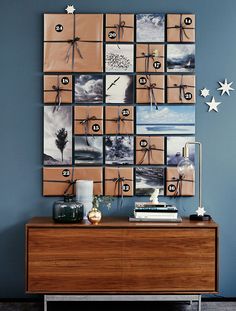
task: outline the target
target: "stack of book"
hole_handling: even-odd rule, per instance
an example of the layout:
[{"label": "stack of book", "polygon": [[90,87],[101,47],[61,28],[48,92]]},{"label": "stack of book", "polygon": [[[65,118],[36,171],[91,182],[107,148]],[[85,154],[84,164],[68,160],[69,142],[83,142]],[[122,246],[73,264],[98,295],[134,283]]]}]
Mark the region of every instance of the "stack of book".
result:
[{"label": "stack of book", "polygon": [[178,215],[178,211],[175,205],[169,205],[165,203],[150,203],[136,202],[135,205],[134,213],[134,217],[130,218],[130,221],[152,221],[173,222],[177,222],[181,221],[181,219]]}]

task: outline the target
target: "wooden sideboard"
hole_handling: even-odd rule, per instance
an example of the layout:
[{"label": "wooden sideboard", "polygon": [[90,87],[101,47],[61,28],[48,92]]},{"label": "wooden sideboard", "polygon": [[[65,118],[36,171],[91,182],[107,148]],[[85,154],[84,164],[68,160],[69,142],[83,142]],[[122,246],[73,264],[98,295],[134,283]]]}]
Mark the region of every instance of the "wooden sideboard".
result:
[{"label": "wooden sideboard", "polygon": [[216,293],[218,285],[218,227],[213,221],[197,222],[185,220],[181,223],[131,223],[126,219],[104,219],[97,227],[88,223],[78,224],[56,224],[49,218],[33,218],[26,226],[26,293],[59,294],[138,294],[189,294]]}]

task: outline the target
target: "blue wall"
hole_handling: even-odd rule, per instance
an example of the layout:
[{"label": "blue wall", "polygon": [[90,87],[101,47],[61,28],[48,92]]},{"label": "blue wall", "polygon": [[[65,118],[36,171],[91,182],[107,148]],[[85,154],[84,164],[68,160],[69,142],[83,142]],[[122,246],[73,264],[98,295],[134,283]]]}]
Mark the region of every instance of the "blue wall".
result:
[{"label": "blue wall", "polygon": [[[31,216],[50,215],[53,198],[42,198],[41,193],[42,114],[42,38],[43,22],[42,12],[63,12],[68,2],[63,0],[1,0],[0,15],[0,104],[0,158],[1,168],[0,191],[1,195],[0,212],[0,298],[9,297],[24,297],[24,225]],[[151,0],[83,0],[77,1],[73,0],[69,2],[77,7],[77,11],[86,12],[193,12],[197,17],[197,71],[198,89],[205,86],[211,89],[213,94],[224,103],[219,106],[219,113],[207,113],[207,107],[199,96],[196,107],[197,139],[203,143],[204,161],[204,203],[207,210],[220,225],[220,294],[226,296],[236,296],[236,272],[235,268],[236,246],[235,221],[236,214],[234,186],[236,182],[234,161],[236,157],[235,135],[236,127],[236,91],[229,97],[220,97],[216,90],[217,81],[227,78],[231,81],[235,80],[236,89],[236,44],[235,35],[236,25],[235,21],[236,7],[236,0],[167,0],[163,1]],[[197,204],[196,199],[179,199],[176,203],[183,215],[188,215],[195,210]],[[109,213],[104,209],[104,213],[115,215],[120,214],[128,215],[133,208],[118,210],[114,207]],[[133,200],[126,203],[131,207]]]}]

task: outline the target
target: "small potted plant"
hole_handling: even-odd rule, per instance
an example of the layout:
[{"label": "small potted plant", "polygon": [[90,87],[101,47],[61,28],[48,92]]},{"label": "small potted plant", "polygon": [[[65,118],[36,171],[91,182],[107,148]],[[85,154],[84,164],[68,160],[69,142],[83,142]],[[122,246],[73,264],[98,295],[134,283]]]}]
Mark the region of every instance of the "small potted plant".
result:
[{"label": "small potted plant", "polygon": [[99,211],[100,204],[107,205],[108,209],[112,208],[111,207],[111,203],[113,199],[112,197],[108,196],[95,195],[93,198],[93,206],[91,210],[89,211],[87,216],[89,221],[93,224],[97,225],[101,220],[102,216],[102,214],[100,210]]}]

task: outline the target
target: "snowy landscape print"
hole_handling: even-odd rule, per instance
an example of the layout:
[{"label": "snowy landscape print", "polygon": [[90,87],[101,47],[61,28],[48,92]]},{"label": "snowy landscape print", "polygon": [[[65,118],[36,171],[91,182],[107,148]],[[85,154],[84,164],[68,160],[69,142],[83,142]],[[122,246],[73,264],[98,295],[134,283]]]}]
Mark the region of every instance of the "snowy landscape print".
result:
[{"label": "snowy landscape print", "polygon": [[131,75],[106,75],[106,103],[121,103],[119,104],[128,103],[133,103],[133,76]]},{"label": "snowy landscape print", "polygon": [[133,164],[134,162],[133,140],[133,137],[129,136],[108,136],[106,137],[105,146],[106,153],[105,160],[106,164],[115,165],[122,165]]},{"label": "snowy landscape print", "polygon": [[165,34],[165,14],[138,14],[136,15],[137,27],[137,31],[136,29],[137,35],[137,42],[164,42]]},{"label": "snowy landscape print", "polygon": [[195,45],[193,44],[169,44],[167,47],[167,71],[170,72],[194,72],[195,68]]},{"label": "snowy landscape print", "polygon": [[187,135],[195,133],[195,106],[177,105],[179,106],[159,106],[158,110],[151,109],[149,106],[137,106],[136,109],[137,127],[136,128],[137,134],[173,134],[183,134]]},{"label": "snowy landscape print", "polygon": [[159,189],[159,193],[160,195],[164,195],[164,168],[152,167],[137,167],[136,170],[136,195],[151,195],[155,189]]},{"label": "snowy landscape print", "polygon": [[74,160],[76,165],[80,164],[85,165],[89,164],[90,165],[95,165],[102,164],[103,162],[103,138],[99,136],[76,136],[75,139]]},{"label": "snowy landscape print", "polygon": [[134,49],[133,45],[129,44],[119,44],[121,45],[115,44],[107,44],[106,47],[106,61],[105,59],[106,65],[106,72],[133,72],[134,66],[133,61],[134,53]]},{"label": "snowy landscape print", "polygon": [[[187,137],[184,136],[180,137],[167,137],[167,165],[170,165],[177,166],[179,162],[183,159],[182,152],[183,148],[187,142],[194,142],[196,137],[192,136]],[[195,154],[195,146],[193,145],[189,145],[189,159],[193,162],[194,162]]]},{"label": "snowy landscape print", "polygon": [[79,75],[75,76],[75,102],[78,103],[86,103],[84,102],[91,103],[102,103],[103,101],[103,79],[102,75],[98,74],[96,75]]},{"label": "snowy landscape print", "polygon": [[54,106],[48,106],[44,108],[44,157],[43,155],[44,165],[68,165],[72,164],[72,107],[61,106],[58,111],[56,109],[54,112]]}]

